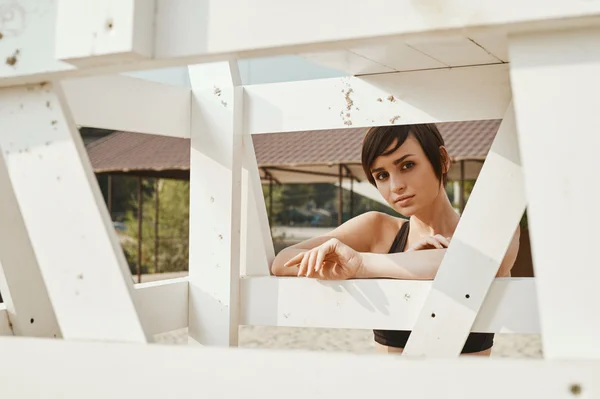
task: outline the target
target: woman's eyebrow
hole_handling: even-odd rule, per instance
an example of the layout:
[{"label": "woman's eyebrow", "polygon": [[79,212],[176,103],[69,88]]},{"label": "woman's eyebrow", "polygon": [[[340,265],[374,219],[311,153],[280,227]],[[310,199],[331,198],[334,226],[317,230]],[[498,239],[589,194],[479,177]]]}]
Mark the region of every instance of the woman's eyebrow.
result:
[{"label": "woman's eyebrow", "polygon": [[[408,157],[413,155],[415,154],[406,154],[394,161],[394,165],[396,165],[400,163]],[[371,173],[376,173],[380,171],[384,171],[385,169],[382,167],[378,168],[376,168],[371,170]]]}]

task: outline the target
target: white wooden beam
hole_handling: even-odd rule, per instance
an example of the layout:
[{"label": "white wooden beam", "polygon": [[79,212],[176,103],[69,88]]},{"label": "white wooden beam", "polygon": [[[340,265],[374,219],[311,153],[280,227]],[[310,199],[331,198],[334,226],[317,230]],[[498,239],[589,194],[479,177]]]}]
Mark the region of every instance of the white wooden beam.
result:
[{"label": "white wooden beam", "polygon": [[243,142],[244,151],[243,155],[242,206],[243,211],[242,218],[242,252],[241,259],[242,275],[267,276],[271,274],[269,266],[275,257],[274,248],[262,186],[252,139],[252,135],[243,135]]},{"label": "white wooden beam", "polygon": [[[10,179],[7,161],[15,155],[19,156],[23,149],[19,149],[14,142],[9,142],[8,148],[4,148],[0,142],[0,288],[5,306],[5,316],[10,322],[12,331],[16,335],[35,337],[60,338],[61,332],[44,281],[41,269],[37,261],[35,253]],[[0,136],[8,134],[0,128]]]},{"label": "white wooden beam", "polygon": [[57,0],[55,58],[70,63],[79,67],[99,65],[149,59],[153,54],[155,4],[154,0]]},{"label": "white wooden beam", "polygon": [[82,142],[74,124],[63,94],[58,86],[46,84],[24,87],[4,88],[0,90],[0,147],[24,224],[64,339],[97,339],[142,342],[146,340],[131,297],[133,286],[129,269],[117,238]]},{"label": "white wooden beam", "polygon": [[[295,327],[412,330],[430,291],[432,286],[432,281],[373,280],[319,281],[303,278],[263,277],[246,277],[241,280],[241,317],[240,324]],[[484,332],[540,334],[537,312],[534,278],[499,278],[494,281],[486,298],[481,310],[472,327],[472,331]]]},{"label": "white wooden beam", "polygon": [[452,121],[501,119],[511,98],[507,65],[485,66],[385,74],[363,77],[351,77],[251,86],[245,87],[246,99],[245,115],[246,125],[245,133],[264,133],[402,124],[431,123]]},{"label": "white wooden beam", "polygon": [[[0,338],[0,348],[4,360],[0,367],[0,396],[7,398],[29,398],[42,396],[49,399],[73,399],[85,397],[90,399],[143,397],[147,399],[198,396],[217,398],[243,397],[250,392],[256,397],[297,399],[342,397],[354,399],[375,396],[387,397],[392,391],[403,397],[420,398],[457,397],[468,399],[488,398],[493,399],[540,397],[552,399],[575,397],[598,397],[600,393],[600,363],[596,361],[558,361],[502,359],[493,360],[477,357],[448,360],[409,361],[393,356],[287,351],[234,350],[225,348],[180,348],[162,345],[135,345]],[[302,370],[302,377],[298,376],[297,370]],[[269,376],[266,381],[258,376]],[[131,381],[144,381],[138,385]]]},{"label": "white wooden beam", "polygon": [[191,131],[190,224],[189,301],[189,337],[195,341],[207,345],[237,345],[238,321],[238,284],[240,271],[241,177],[242,144],[241,119],[243,94],[236,61],[190,66],[189,70],[193,93]]},{"label": "white wooden beam", "polygon": [[113,75],[87,78],[81,78],[65,80],[61,83],[76,124],[82,126],[186,138],[190,138],[190,110],[191,92],[188,88],[168,85],[137,78],[120,75]]},{"label": "white wooden beam", "polygon": [[[91,21],[88,28],[68,19],[65,29],[73,27],[82,34],[82,38],[64,38],[65,33],[57,33],[57,15],[59,5],[55,2],[41,2],[34,0],[22,0],[6,4],[4,10],[10,11],[3,21],[3,38],[0,42],[0,52],[16,62],[0,63],[0,86],[30,83],[69,77],[140,70],[227,60],[232,57],[250,58],[326,50],[339,50],[356,46],[362,47],[377,43],[383,38],[418,38],[442,31],[467,35],[497,30],[503,33],[512,31],[535,30],[552,26],[557,28],[597,23],[600,5],[586,0],[558,0],[550,4],[542,0],[531,0],[525,8],[522,1],[482,2],[475,0],[444,0],[436,2],[435,6],[415,3],[409,0],[377,0],[367,5],[344,7],[344,17],[340,19],[340,5],[338,0],[295,2],[291,1],[261,0],[250,3],[243,0],[205,0],[157,0],[154,33],[153,58],[141,61],[136,57],[125,63],[106,64],[102,58],[79,58],[92,50],[94,28],[104,29],[108,27],[105,10],[81,21]],[[57,59],[54,50],[57,44],[56,35],[67,46],[69,61],[85,66],[79,68]],[[135,4],[137,11],[145,0],[121,1],[112,1],[106,10],[126,10],[126,5]],[[131,37],[130,28],[140,26],[147,30],[147,24],[127,19],[124,26]],[[111,35],[122,26],[114,23]],[[146,47],[134,43],[133,51]],[[310,29],[306,21],[322,29]],[[378,24],[364,24],[365,20],[378,21]],[[80,3],[75,0],[63,0],[72,3]]]},{"label": "white wooden beam", "polygon": [[483,304],[517,228],[526,207],[526,200],[512,103],[507,110],[456,230],[435,278],[430,292],[404,350],[405,356],[449,357],[459,356],[473,324]]},{"label": "white wooden beam", "polygon": [[5,303],[0,303],[0,336],[10,336],[14,335],[13,326],[8,315],[7,308]]},{"label": "white wooden beam", "polygon": [[148,335],[154,335],[188,327],[188,277],[138,284],[134,285],[134,297],[138,313],[145,330]]},{"label": "white wooden beam", "polygon": [[600,190],[596,182],[600,171],[597,152],[600,147],[600,120],[598,116],[598,94],[600,87],[600,29],[590,30],[577,30],[513,36],[510,42],[511,78],[515,101],[515,109],[525,175],[526,191],[529,199],[528,218],[543,333],[542,338],[544,354],[549,359],[600,358],[600,292],[597,287],[600,276],[598,253],[595,237],[600,218],[597,207]]}]

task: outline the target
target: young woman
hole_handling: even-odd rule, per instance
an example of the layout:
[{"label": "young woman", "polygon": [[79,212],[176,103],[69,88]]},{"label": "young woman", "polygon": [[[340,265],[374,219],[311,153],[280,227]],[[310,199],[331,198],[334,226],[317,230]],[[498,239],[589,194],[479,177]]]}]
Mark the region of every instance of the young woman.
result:
[{"label": "young woman", "polygon": [[[362,165],[367,178],[378,190],[391,207],[408,220],[377,212],[370,212],[354,217],[328,234],[310,239],[282,250],[276,257],[271,266],[272,273],[279,276],[302,276],[321,279],[386,278],[421,280],[430,280],[434,278],[459,221],[459,216],[452,207],[444,188],[450,164],[450,159],[442,137],[434,124],[375,127],[370,129],[364,138],[362,152]],[[373,330],[378,352],[401,353],[410,335],[410,331]],[[463,349],[462,354],[490,355],[494,334],[480,333],[470,333]],[[519,233],[517,229],[497,274],[498,277],[508,277],[518,252]]]}]

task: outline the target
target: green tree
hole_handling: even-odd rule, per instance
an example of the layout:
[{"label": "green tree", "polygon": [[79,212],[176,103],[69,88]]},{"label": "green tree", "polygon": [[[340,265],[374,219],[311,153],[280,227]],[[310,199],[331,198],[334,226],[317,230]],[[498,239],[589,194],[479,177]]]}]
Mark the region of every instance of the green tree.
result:
[{"label": "green tree", "polygon": [[[171,272],[188,270],[189,248],[189,182],[163,179],[159,182],[158,253],[158,272]],[[144,180],[142,228],[142,270],[148,272],[156,272],[155,245],[155,209],[155,180]],[[133,273],[135,272],[137,263],[138,240],[137,193],[131,200],[131,209],[126,212],[125,221],[127,238],[123,245]]]}]

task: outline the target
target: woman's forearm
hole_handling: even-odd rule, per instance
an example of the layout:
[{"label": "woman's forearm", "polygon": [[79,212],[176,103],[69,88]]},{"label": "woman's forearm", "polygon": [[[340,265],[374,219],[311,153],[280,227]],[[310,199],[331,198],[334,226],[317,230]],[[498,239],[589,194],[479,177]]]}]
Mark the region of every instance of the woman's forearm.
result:
[{"label": "woman's forearm", "polygon": [[419,251],[387,254],[367,253],[361,253],[363,261],[362,267],[357,273],[356,278],[386,278],[416,280],[432,280],[435,276],[446,251],[445,249],[435,249]]}]

